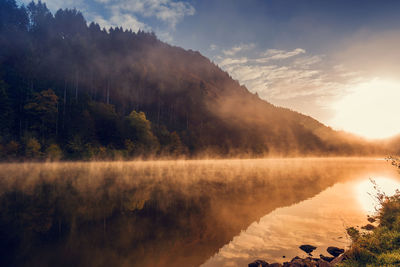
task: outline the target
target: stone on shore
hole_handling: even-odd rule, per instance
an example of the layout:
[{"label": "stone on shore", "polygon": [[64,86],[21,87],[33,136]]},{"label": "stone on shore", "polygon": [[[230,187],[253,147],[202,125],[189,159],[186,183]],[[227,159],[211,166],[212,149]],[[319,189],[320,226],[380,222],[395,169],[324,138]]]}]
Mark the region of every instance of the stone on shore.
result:
[{"label": "stone on shore", "polygon": [[343,254],[337,257],[333,260],[330,262],[332,266],[334,266],[342,262],[347,259],[347,258],[346,254]]},{"label": "stone on shore", "polygon": [[367,225],[360,227],[365,230],[370,231],[374,230],[376,227],[375,226],[371,224],[367,224]]},{"label": "stone on shore", "polygon": [[342,254],[344,253],[344,249],[342,249],[335,247],[328,247],[327,250],[327,252],[333,256],[333,257],[337,257]]},{"label": "stone on shore", "polygon": [[248,263],[248,267],[267,267],[271,266],[265,261],[263,260],[257,260],[253,262],[249,264]]},{"label": "stone on shore", "polygon": [[331,257],[325,256],[322,254],[320,254],[320,258],[325,261],[330,262],[335,259],[335,257]]},{"label": "stone on shore", "polygon": [[309,254],[314,251],[317,247],[310,245],[301,245],[299,248],[305,252]]}]

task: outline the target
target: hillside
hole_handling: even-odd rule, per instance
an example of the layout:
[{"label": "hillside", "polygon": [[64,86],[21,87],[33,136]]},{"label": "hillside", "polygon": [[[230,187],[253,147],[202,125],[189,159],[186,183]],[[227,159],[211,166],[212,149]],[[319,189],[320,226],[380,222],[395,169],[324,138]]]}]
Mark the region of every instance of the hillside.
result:
[{"label": "hillside", "polygon": [[211,61],[197,52],[172,46],[158,40],[154,34],[140,31],[136,33],[121,28],[101,29],[98,24],[92,23],[88,26],[82,14],[75,10],[59,10],[53,16],[43,3],[31,3],[26,8],[17,6],[14,0],[0,0],[0,136],[1,150],[3,158],[35,157],[96,158],[144,155],[182,155],[214,154],[221,155],[346,155],[363,154],[376,150],[373,146],[358,138],[334,131],[312,118],[287,109],[274,106],[251,93]]}]

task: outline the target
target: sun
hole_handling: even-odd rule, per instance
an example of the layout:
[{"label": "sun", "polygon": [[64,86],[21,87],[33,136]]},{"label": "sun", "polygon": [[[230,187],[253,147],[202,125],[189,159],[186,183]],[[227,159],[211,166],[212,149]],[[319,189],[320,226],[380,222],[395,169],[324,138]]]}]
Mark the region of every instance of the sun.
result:
[{"label": "sun", "polygon": [[400,133],[400,81],[390,80],[386,80],[379,78],[375,78],[368,82],[361,83],[352,88],[350,93],[332,105],[335,111],[335,115],[330,124],[336,129],[348,131],[372,139],[389,137]]}]

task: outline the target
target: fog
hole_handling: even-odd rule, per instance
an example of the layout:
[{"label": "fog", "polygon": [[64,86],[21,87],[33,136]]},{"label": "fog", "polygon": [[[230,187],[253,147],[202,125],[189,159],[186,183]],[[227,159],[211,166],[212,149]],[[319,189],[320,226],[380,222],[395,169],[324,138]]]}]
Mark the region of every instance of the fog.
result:
[{"label": "fog", "polygon": [[291,205],[312,197],[336,183],[352,179],[360,174],[371,175],[396,172],[383,160],[352,158],[290,158],[284,159],[232,160],[192,160],[170,161],[108,162],[46,163],[24,163],[2,164],[0,170],[0,190],[1,256],[8,265],[19,266],[72,266],[153,266],[199,266],[249,225],[277,208]]}]

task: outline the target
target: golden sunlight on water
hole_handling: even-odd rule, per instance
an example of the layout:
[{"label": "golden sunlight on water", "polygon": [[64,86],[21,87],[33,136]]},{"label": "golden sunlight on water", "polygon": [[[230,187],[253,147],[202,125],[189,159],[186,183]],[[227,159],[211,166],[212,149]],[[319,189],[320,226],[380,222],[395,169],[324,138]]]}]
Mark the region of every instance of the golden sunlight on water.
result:
[{"label": "golden sunlight on water", "polygon": [[[257,259],[263,259],[270,263],[287,261],[296,256],[307,256],[298,247],[303,244],[310,244],[318,247],[312,254],[317,257],[321,254],[329,256],[325,249],[329,246],[346,247],[350,246],[350,240],[346,234],[346,228],[350,226],[356,226],[360,227],[367,224],[367,215],[373,213],[375,204],[374,199],[371,195],[375,194],[373,182],[364,175],[353,180],[336,184],[312,198],[291,206],[277,209],[271,213],[264,216],[258,221],[254,222],[245,230],[238,235],[229,243],[224,246],[212,257],[205,262],[201,267],[234,266],[243,266]],[[374,179],[379,188],[388,195],[393,194],[396,188],[400,188],[400,182],[395,180],[396,176],[390,178],[384,177],[378,177]]]},{"label": "golden sunlight on water", "polygon": [[[378,190],[388,196],[391,196],[395,194],[396,190],[400,189],[400,182],[386,177],[375,177],[371,180],[365,180],[359,183],[355,186],[356,195],[361,206],[365,212],[370,213],[375,212],[378,205],[379,204],[376,197],[377,190]],[[376,184],[376,189],[374,188]]]}]

